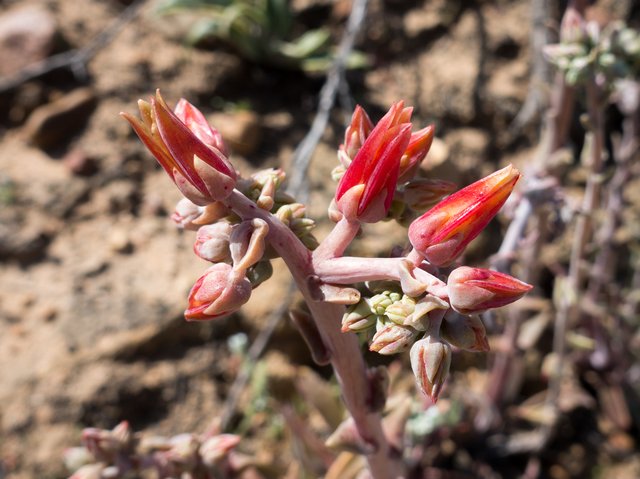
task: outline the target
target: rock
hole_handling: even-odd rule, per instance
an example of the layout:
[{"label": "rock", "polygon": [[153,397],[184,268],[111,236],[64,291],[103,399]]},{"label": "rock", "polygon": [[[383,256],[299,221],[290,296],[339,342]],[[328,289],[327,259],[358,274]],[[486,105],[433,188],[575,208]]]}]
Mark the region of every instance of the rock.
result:
[{"label": "rock", "polygon": [[17,72],[29,65],[45,59],[53,50],[57,28],[54,17],[42,7],[31,6],[25,8],[21,8],[6,12],[0,16],[0,77],[8,76]]},{"label": "rock", "polygon": [[231,151],[243,156],[248,156],[254,153],[260,144],[262,133],[260,119],[257,114],[251,111],[243,110],[231,113],[218,113],[209,117],[210,124],[219,130],[225,142]]},{"label": "rock", "polygon": [[90,176],[94,174],[98,171],[98,165],[96,159],[87,155],[85,152],[79,149],[74,149],[67,153],[63,159],[63,163],[72,174],[79,176]]},{"label": "rock", "polygon": [[52,238],[52,233],[48,227],[41,222],[27,221],[23,222],[15,218],[8,221],[3,220],[0,224],[0,260],[8,260],[17,261],[21,263],[31,263],[42,259],[46,254],[47,248]]},{"label": "rock", "polygon": [[24,134],[28,141],[41,148],[47,148],[52,147],[67,139],[81,128],[86,122],[96,105],[96,95],[90,88],[83,88],[72,91],[53,101],[34,110],[28,119],[24,127]]},{"label": "rock", "polygon": [[34,315],[39,321],[46,322],[54,321],[58,314],[58,309],[54,305],[48,304],[42,304],[34,311]]},{"label": "rock", "polygon": [[127,254],[133,252],[133,245],[131,241],[130,237],[127,231],[123,229],[115,229],[110,233],[109,240],[109,245],[112,251],[122,254]]}]

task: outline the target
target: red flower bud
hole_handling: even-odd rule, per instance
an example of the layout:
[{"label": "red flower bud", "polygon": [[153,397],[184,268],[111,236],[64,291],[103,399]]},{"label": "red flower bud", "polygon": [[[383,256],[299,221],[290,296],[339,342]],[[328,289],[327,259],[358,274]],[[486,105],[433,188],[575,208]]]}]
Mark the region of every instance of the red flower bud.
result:
[{"label": "red flower bud", "polygon": [[238,310],[243,304],[247,302],[251,294],[251,284],[244,274],[239,274],[227,263],[218,263],[207,269],[204,275],[200,277],[190,291],[188,299],[189,307],[184,313],[187,320],[209,320],[230,314]]},{"label": "red flower bud", "polygon": [[194,106],[185,99],[181,98],[176,105],[174,112],[177,117],[204,143],[219,150],[224,156],[228,155],[228,151],[221,135],[218,130],[209,125],[204,115]]},{"label": "red flower bud", "polygon": [[456,268],[449,276],[447,283],[450,304],[455,310],[463,314],[479,313],[491,308],[495,308],[509,304],[515,301],[531,290],[532,286],[506,274],[486,269],[466,267]]},{"label": "red flower bud", "polygon": [[347,169],[337,188],[335,198],[338,210],[348,219],[370,222],[376,222],[383,218],[390,207],[396,187],[401,159],[409,143],[411,135],[411,127],[410,120],[412,108],[404,108],[404,102],[396,102],[389,111],[378,123],[366,140]]},{"label": "red flower bud", "polygon": [[410,140],[404,154],[401,158],[399,176],[399,182],[403,183],[413,178],[421,163],[427,155],[433,141],[435,130],[435,125],[431,125],[411,134]]},{"label": "red flower bud", "polygon": [[185,196],[196,204],[203,206],[218,200],[225,199],[235,187],[236,173],[223,152],[218,147],[224,147],[216,131],[207,125],[203,115],[194,107],[183,100],[178,107],[181,118],[169,109],[158,91],[150,103],[140,100],[138,104],[142,119],[138,119],[127,113],[120,113],[131,125],[144,144],[148,148]]},{"label": "red flower bud", "polygon": [[367,139],[374,127],[374,126],[366,112],[360,105],[357,105],[352,116],[351,121],[345,132],[344,144],[340,146],[340,151],[347,155],[344,159],[344,166],[348,167],[349,163],[356,155]]},{"label": "red flower bud", "polygon": [[445,266],[454,261],[462,252],[469,242],[477,236],[497,213],[510,194],[520,175],[516,169],[510,165],[470,185],[447,197],[412,223],[409,228],[409,238],[415,250],[424,256],[428,261],[437,266]]}]

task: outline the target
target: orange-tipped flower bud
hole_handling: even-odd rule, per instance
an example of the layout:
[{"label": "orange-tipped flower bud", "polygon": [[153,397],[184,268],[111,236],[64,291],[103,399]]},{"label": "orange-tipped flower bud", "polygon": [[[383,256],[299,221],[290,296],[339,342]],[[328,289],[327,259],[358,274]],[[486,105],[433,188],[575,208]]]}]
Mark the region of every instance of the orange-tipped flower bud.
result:
[{"label": "orange-tipped flower bud", "polygon": [[233,269],[228,263],[218,263],[207,269],[204,275],[200,277],[190,291],[188,299],[189,306],[185,313],[185,317],[188,321],[195,320],[209,320],[230,314],[238,310],[250,297],[252,288],[251,284],[247,278]]},{"label": "orange-tipped flower bud", "polygon": [[428,396],[436,403],[449,371],[451,360],[451,349],[449,345],[431,336],[425,338],[415,342],[410,351],[410,362],[418,385],[424,394]]},{"label": "orange-tipped flower bud", "polygon": [[376,332],[370,343],[370,350],[385,355],[397,354],[404,351],[409,348],[412,342],[418,334],[416,330],[410,327],[401,326],[394,323],[388,323]]},{"label": "orange-tipped flower bud", "polygon": [[412,223],[409,228],[409,238],[415,250],[424,256],[428,261],[437,266],[445,266],[454,261],[463,251],[467,244],[477,236],[497,213],[510,194],[520,175],[519,171],[510,165],[470,185],[449,196]]},{"label": "orange-tipped flower bud", "polygon": [[411,134],[409,143],[400,161],[399,182],[403,183],[413,178],[420,165],[428,153],[432,144],[435,132],[435,125],[431,125]]},{"label": "orange-tipped flower bud", "polygon": [[457,311],[463,314],[479,313],[491,308],[495,308],[509,304],[520,298],[533,287],[509,275],[491,270],[467,267],[459,267],[450,274],[447,283],[447,287],[451,306]]},{"label": "orange-tipped flower bud", "polygon": [[227,156],[228,152],[227,148],[223,140],[222,136],[217,129],[209,125],[204,115],[193,105],[183,98],[181,98],[174,109],[175,115],[205,144],[215,148],[220,151],[223,155]]},{"label": "orange-tipped flower bud", "polygon": [[341,179],[336,191],[335,199],[337,208],[347,219],[369,222],[377,222],[385,216],[391,204],[396,187],[401,159],[409,143],[411,136],[411,127],[410,120],[412,108],[404,108],[404,103],[400,101],[394,104],[389,111],[378,123],[357,153]]},{"label": "orange-tipped flower bud", "polygon": [[127,113],[120,113],[131,125],[144,144],[148,148],[185,196],[197,205],[203,206],[226,198],[232,191],[236,183],[236,173],[223,151],[219,150],[224,147],[216,131],[209,127],[201,113],[194,107],[183,100],[178,106],[181,118],[169,109],[158,91],[150,103],[141,100],[138,102],[141,120]]},{"label": "orange-tipped flower bud", "polygon": [[341,161],[347,168],[351,161],[363,145],[370,134],[374,127],[372,122],[364,109],[360,105],[356,105],[351,121],[345,132],[344,144],[340,146],[340,152],[347,157],[340,156]]}]

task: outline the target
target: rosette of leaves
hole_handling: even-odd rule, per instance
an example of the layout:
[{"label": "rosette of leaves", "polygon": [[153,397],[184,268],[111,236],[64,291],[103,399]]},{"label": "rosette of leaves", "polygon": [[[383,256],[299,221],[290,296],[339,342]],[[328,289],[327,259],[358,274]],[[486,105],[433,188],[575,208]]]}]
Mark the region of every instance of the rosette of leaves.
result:
[{"label": "rosette of leaves", "polygon": [[[187,35],[187,42],[193,45],[201,45],[218,39],[230,45],[243,57],[253,62],[309,72],[323,72],[329,68],[336,51],[331,45],[329,31],[324,28],[310,30],[295,38],[291,38],[294,17],[288,0],[161,0],[157,10],[160,14],[196,13],[200,18],[194,22]],[[364,53],[355,51],[347,57],[346,68],[364,68],[368,63]]]},{"label": "rosette of leaves", "polygon": [[580,84],[593,75],[601,75],[610,88],[617,79],[628,78],[637,78],[640,73],[640,35],[638,31],[627,26],[622,22],[614,22],[602,29],[594,22],[590,22],[582,32],[569,41],[546,46],[544,52],[548,60],[556,66],[565,76],[567,82],[571,85]]}]

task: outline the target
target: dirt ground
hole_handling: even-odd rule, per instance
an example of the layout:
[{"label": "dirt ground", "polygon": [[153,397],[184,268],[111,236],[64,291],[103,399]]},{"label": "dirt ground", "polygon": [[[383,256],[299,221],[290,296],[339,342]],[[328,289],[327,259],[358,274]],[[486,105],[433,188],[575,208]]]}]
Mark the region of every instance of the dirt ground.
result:
[{"label": "dirt ground", "polygon": [[[0,94],[0,432],[0,478],[64,478],[63,450],[79,444],[83,427],[111,428],[126,419],[136,431],[169,436],[188,431],[201,432],[219,413],[243,361],[226,340],[239,332],[253,339],[275,309],[289,298],[286,273],[280,266],[238,315],[205,324],[186,323],[182,317],[187,293],[206,265],[192,254],[193,232],[177,230],[168,218],[180,194],[118,114],[122,111],[135,113],[137,98],[146,98],[158,87],[171,103],[183,96],[202,109],[234,147],[232,162],[243,172],[278,165],[288,168],[294,149],[311,126],[323,77],[245,61],[225,44],[202,50],[184,45],[184,19],[158,16],[149,0],[137,16],[97,50],[84,71],[59,69],[30,80]],[[509,130],[531,87],[530,57],[531,1],[432,1],[372,0],[358,47],[372,58],[371,68],[347,73],[353,100],[363,105],[375,120],[398,98],[415,107],[414,124],[436,123],[438,140],[426,166],[427,173],[464,185],[510,162],[524,166],[538,145],[539,116],[517,133]],[[88,45],[124,11],[127,2],[115,0],[6,0],[0,3],[0,79],[52,55]],[[255,414],[248,418],[236,411],[233,424],[247,436],[239,448],[273,470],[268,477],[285,477],[288,465],[298,457],[288,428],[279,417],[284,404],[300,402],[293,384],[302,373],[327,381],[329,371],[315,367],[294,330],[283,320],[270,343],[265,360],[267,391],[244,394],[238,412],[252,405]],[[563,432],[541,454],[542,476],[556,479],[593,477],[630,479],[640,476],[636,423],[625,430],[602,422],[598,395],[587,386],[583,406],[570,409]],[[497,447],[520,439],[537,424],[515,414],[518,404],[542,390],[541,378],[525,370],[540,364],[540,357],[527,359],[520,388],[513,393],[515,407],[498,413],[511,417],[501,427],[474,434],[469,428],[474,419],[464,415],[460,425],[434,433],[428,440],[432,470],[459,472],[432,477],[517,477],[525,468],[530,453]],[[328,174],[336,164],[335,149],[342,140],[344,112],[338,106],[314,156],[309,176],[311,192],[310,215],[319,220],[318,237],[329,231],[325,211],[334,189]],[[458,354],[443,404],[452,405],[466,387],[479,392],[485,385],[492,354]],[[329,24],[337,42],[349,11],[349,0],[294,1],[299,27]],[[392,244],[404,241],[403,231],[384,223],[363,241],[360,253],[383,254]],[[502,241],[498,222],[473,247],[468,256],[477,262],[495,252]],[[4,32],[21,31],[17,47]],[[268,406],[255,406],[259,394]],[[621,1],[610,12],[625,11]],[[497,332],[505,315],[497,315]],[[404,375],[411,375],[404,357]]]}]

